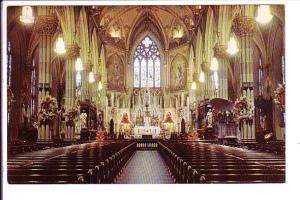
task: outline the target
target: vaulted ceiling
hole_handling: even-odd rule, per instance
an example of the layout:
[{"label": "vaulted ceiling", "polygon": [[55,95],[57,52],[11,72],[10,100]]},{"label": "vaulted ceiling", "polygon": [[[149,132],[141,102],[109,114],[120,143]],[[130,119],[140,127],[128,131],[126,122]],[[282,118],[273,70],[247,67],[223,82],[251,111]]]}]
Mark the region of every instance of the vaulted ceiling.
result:
[{"label": "vaulted ceiling", "polygon": [[205,7],[195,6],[144,6],[138,5],[140,6],[94,6],[90,8],[92,19],[97,28],[103,41],[111,42],[125,49],[129,49],[131,44],[146,30],[151,31],[156,38],[160,41],[163,46],[167,49],[173,46],[179,45],[188,41],[193,37],[193,33],[197,29],[196,25],[199,21],[205,10]]}]

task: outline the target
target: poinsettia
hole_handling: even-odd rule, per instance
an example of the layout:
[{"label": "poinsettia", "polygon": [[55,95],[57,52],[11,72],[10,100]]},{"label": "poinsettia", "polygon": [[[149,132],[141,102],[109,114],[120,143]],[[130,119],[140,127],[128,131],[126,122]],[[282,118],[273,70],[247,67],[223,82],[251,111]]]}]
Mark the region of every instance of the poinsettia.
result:
[{"label": "poinsettia", "polygon": [[58,108],[58,106],[56,98],[49,95],[47,95],[41,103],[41,108],[38,113],[37,123],[36,121],[35,126],[35,127],[40,126],[43,124],[48,123],[56,118],[59,113]]},{"label": "poinsettia", "polygon": [[74,125],[74,122],[76,117],[79,113],[79,109],[76,107],[74,107],[70,109],[66,114],[67,121],[65,122],[69,125]]},{"label": "poinsettia", "polygon": [[278,86],[274,92],[274,100],[275,104],[279,106],[280,109],[283,113],[285,110],[285,85],[279,84],[278,85]]},{"label": "poinsettia", "polygon": [[244,119],[248,120],[252,120],[254,115],[254,106],[246,96],[241,96],[240,98],[235,101],[234,106],[234,112],[238,119],[238,120],[242,120]]}]

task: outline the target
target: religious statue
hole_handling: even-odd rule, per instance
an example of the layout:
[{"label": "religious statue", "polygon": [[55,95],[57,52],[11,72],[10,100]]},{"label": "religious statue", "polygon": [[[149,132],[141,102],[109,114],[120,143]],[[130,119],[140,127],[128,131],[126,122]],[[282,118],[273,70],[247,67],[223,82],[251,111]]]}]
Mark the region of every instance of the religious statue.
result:
[{"label": "religious statue", "polygon": [[81,113],[80,117],[81,125],[82,128],[87,128],[87,114],[85,113]]},{"label": "religious statue", "polygon": [[180,86],[184,85],[184,70],[182,65],[180,64],[178,64],[177,67],[177,74],[178,86]]},{"label": "religious statue", "polygon": [[213,122],[213,114],[211,109],[208,110],[210,111],[208,111],[206,116],[207,122],[207,128],[212,128]]}]

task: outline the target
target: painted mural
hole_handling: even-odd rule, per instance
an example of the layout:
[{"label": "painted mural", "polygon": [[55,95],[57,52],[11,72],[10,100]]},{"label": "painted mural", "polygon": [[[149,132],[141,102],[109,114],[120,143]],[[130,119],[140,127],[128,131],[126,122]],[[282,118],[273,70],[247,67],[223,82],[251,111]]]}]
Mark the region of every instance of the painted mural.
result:
[{"label": "painted mural", "polygon": [[114,54],[109,57],[107,65],[108,66],[107,71],[107,75],[108,89],[111,90],[123,91],[124,89],[124,65],[121,59],[117,54]]},{"label": "painted mural", "polygon": [[172,62],[171,69],[171,88],[174,90],[181,90],[186,88],[187,66],[188,68],[187,62],[184,56],[180,54],[177,54],[173,60]]}]

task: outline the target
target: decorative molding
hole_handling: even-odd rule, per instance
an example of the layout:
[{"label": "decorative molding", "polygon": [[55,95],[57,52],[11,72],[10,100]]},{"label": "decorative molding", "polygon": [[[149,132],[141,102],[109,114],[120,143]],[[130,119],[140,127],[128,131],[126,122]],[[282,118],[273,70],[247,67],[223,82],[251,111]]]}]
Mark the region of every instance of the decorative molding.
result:
[{"label": "decorative molding", "polygon": [[233,20],[233,27],[232,27],[235,33],[240,36],[252,36],[254,34],[255,30],[255,24],[256,24],[253,18],[254,17],[240,16]]},{"label": "decorative molding", "polygon": [[37,17],[35,24],[34,31],[41,35],[52,35],[56,32],[58,24],[58,20],[56,16],[54,15],[41,15]]},{"label": "decorative molding", "polygon": [[76,42],[75,43],[67,46],[67,50],[66,57],[71,59],[73,58],[77,58],[80,54],[80,48]]}]

